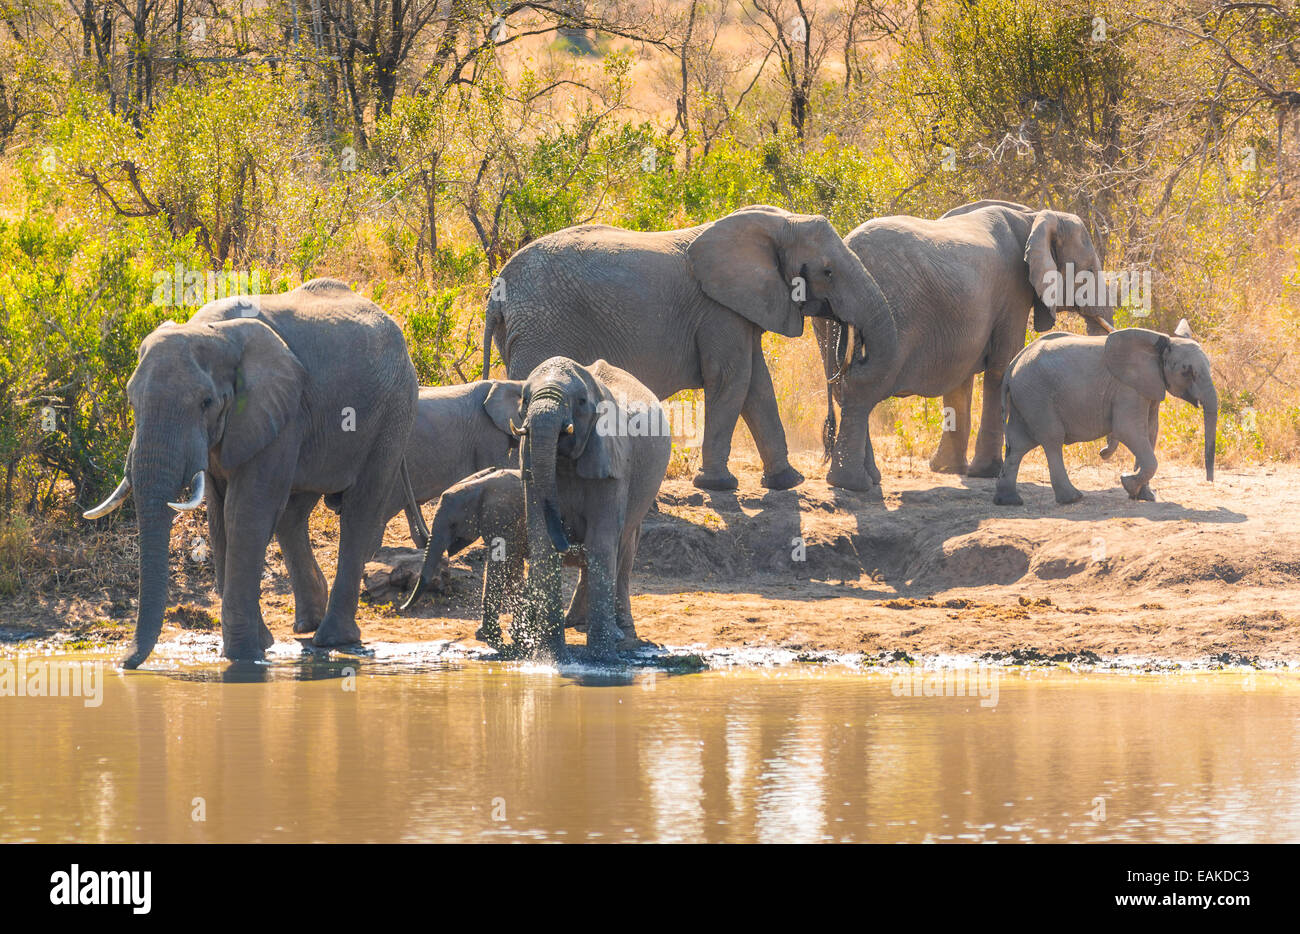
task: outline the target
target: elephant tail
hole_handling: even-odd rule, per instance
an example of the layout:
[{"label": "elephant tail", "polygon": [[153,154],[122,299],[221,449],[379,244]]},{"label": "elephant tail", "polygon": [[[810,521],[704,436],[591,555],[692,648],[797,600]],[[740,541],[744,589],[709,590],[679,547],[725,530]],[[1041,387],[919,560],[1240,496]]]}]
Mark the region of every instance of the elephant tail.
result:
[{"label": "elephant tail", "polygon": [[[494,297],[490,296],[486,307],[483,340],[483,359],[481,379],[490,379],[491,360],[493,341],[497,327],[504,321],[500,302]],[[504,364],[504,348],[498,348],[502,351],[501,356]]]},{"label": "elephant tail", "polygon": [[404,500],[404,508],[411,537],[418,548],[425,548],[430,538],[430,534],[415,496],[405,457],[400,463],[399,474]]},{"label": "elephant tail", "polygon": [[833,391],[831,382],[829,379],[826,384],[827,398],[827,413],[823,428],[823,453],[822,464],[828,463],[831,459],[837,433],[837,425],[834,407]]},{"label": "elephant tail", "polygon": [[1000,391],[1004,441],[1004,461],[1009,457],[1009,433],[1012,403],[1010,396],[1010,376],[1008,372],[1004,377]]}]

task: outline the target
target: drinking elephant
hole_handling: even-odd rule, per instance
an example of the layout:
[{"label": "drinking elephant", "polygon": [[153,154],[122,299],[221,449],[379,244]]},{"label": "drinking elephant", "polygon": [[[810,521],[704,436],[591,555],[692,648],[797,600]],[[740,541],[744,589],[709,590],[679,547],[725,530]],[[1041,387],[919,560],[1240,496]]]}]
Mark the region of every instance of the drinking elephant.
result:
[{"label": "drinking elephant", "polygon": [[[1108,296],[1069,289],[1062,282],[1071,269],[1085,281],[1101,284],[1100,261],[1084,224],[1076,215],[1031,209],[1011,202],[981,201],[954,209],[935,221],[907,216],[878,217],[859,226],[844,239],[883,291],[892,310],[895,339],[882,343],[832,321],[813,322],[827,378],[826,456],[832,463],[826,480],[833,485],[856,490],[867,490],[881,478],[871,448],[868,420],[874,407],[889,396],[941,396],[952,418],[930,463],[933,470],[996,477],[1001,466],[1002,421],[999,406],[1001,384],[1007,364],[1024,345],[1029,311],[1033,309],[1035,330],[1050,330],[1061,307],[1069,307],[1087,317],[1089,334],[1103,331],[1098,319],[1110,321],[1113,313]],[[973,379],[984,372],[983,409],[972,463],[967,464]],[[838,437],[834,404],[842,406]]]},{"label": "drinking elephant", "polygon": [[560,559],[572,547],[574,531],[581,536],[584,566],[569,618],[586,619],[588,649],[595,658],[610,657],[622,637],[635,639],[630,600],[630,580],[643,518],[653,504],[671,456],[671,437],[667,418],[655,395],[629,373],[601,359],[587,367],[561,356],[542,361],[523,382],[500,382],[500,400],[489,400],[488,410],[521,439],[521,463],[528,547],[529,620],[518,630],[525,652],[562,653],[564,626],[560,614]]},{"label": "drinking elephant", "polygon": [[696,228],[644,233],[595,224],[573,227],[539,238],[514,254],[494,282],[487,306],[484,336],[484,375],[488,374],[493,340],[512,380],[524,378],[546,359],[559,354],[582,362],[602,358],[632,374],[660,399],[685,389],[704,388],[706,406],[701,469],[695,478],[696,487],[717,490],[735,489],[736,480],[727,467],[737,417],[744,417],[763,461],[763,485],[777,490],[795,486],[804,478],[791,464],[771,378],[760,345],[764,330],[795,337],[803,333],[804,317],[819,316],[849,324],[884,355],[894,345],[893,322],[880,288],[824,217],[794,214],[769,206],[750,206]]},{"label": "drinking elephant", "polygon": [[1001,390],[1006,429],[1006,457],[998,480],[995,502],[1000,505],[1022,505],[1016,487],[1019,465],[1027,451],[1043,446],[1057,503],[1076,503],[1083,494],[1072,484],[1065,469],[1062,445],[1113,436],[1102,456],[1112,453],[1116,442],[1123,443],[1137,458],[1134,473],[1121,476],[1122,484],[1132,499],[1155,500],[1149,484],[1157,466],[1154,450],[1158,435],[1159,407],[1167,392],[1204,410],[1204,461],[1207,480],[1213,480],[1218,404],[1209,361],[1184,319],[1172,337],[1151,330],[1136,328],[1119,329],[1103,337],[1050,332],[1027,346],[1011,363]]},{"label": "drinking elephant", "polygon": [[[114,510],[133,490],[139,522],[140,589],[134,645],[122,664],[134,669],[150,655],[161,629],[168,591],[168,547],[173,511],[196,509],[206,498],[210,540],[221,609],[223,652],[230,659],[260,659],[273,640],[260,612],[259,597],[266,549],[273,534],[279,539],[295,594],[295,632],[315,632],[315,645],[349,644],[361,639],[355,618],[363,562],[382,532],[383,510],[398,474],[416,408],[417,380],[400,328],[379,308],[338,281],[318,278],[284,294],[223,299],[205,305],[187,323],[161,326],[144,340],[126,392],[136,420],[123,480],[108,500],[84,514],[93,519]],[[341,514],[337,572],[330,590],[313,557],[307,531],[308,515],[322,495],[336,495]],[[183,500],[177,496],[188,481],[191,494]]]}]

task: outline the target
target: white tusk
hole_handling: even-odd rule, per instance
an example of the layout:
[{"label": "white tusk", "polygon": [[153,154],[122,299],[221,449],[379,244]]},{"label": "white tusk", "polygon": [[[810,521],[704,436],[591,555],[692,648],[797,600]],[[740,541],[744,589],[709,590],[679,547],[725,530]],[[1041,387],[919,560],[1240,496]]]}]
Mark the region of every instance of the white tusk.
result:
[{"label": "white tusk", "polygon": [[205,493],[205,471],[201,470],[194,475],[192,482],[192,494],[189,500],[182,503],[174,502],[168,502],[169,506],[178,512],[194,510],[203,504]]},{"label": "white tusk", "polygon": [[124,476],[118,486],[108,498],[96,507],[86,511],[82,514],[85,519],[95,519],[113,512],[125,502],[131,486],[129,479]]},{"label": "white tusk", "polygon": [[517,427],[514,423],[512,418],[509,423],[511,433],[516,437],[520,437],[527,433],[527,429],[524,427]]},{"label": "white tusk", "polygon": [[564,429],[564,433],[570,435],[574,434],[575,428],[573,422],[568,422]]}]

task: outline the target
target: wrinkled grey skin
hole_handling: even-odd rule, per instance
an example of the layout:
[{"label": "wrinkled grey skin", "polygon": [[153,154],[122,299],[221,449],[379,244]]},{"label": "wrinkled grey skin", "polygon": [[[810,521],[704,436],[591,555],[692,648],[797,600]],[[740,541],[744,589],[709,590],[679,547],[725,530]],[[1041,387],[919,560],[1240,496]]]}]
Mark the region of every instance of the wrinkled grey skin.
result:
[{"label": "wrinkled grey skin", "polygon": [[[1042,302],[1049,272],[1058,269],[1063,277],[1070,261],[1077,272],[1099,272],[1100,262],[1084,224],[1076,215],[1030,209],[1010,202],[984,201],[958,207],[936,220],[899,216],[876,218],[858,227],[844,239],[884,292],[894,316],[896,340],[883,345],[868,336],[845,333],[826,320],[813,322],[828,381],[828,412],[825,436],[829,484],[864,491],[880,481],[869,438],[868,421],[872,409],[889,396],[943,396],[944,406],[955,410],[955,430],[945,432],[931,463],[932,470],[986,477],[997,476],[1001,466],[1002,420],[998,404],[1005,367],[1024,345],[1028,315],[1032,307],[1036,331],[1053,328],[1058,309]],[[982,416],[973,461],[967,463],[974,374],[984,372]],[[1089,333],[1104,333],[1096,317],[1111,321],[1114,311],[1103,303],[1075,309],[1087,315]],[[842,408],[837,438],[833,398]]]},{"label": "wrinkled grey skin", "polygon": [[[764,466],[763,485],[777,490],[793,487],[804,479],[788,462],[787,444],[761,342],[765,329],[791,337],[802,334],[805,316],[830,316],[853,325],[877,348],[893,343],[893,325],[882,292],[824,217],[792,214],[771,206],[752,206],[697,228],[659,232],[638,232],[600,225],[583,225],[548,234],[519,250],[503,268],[488,300],[484,338],[484,374],[488,372],[493,339],[511,379],[524,378],[546,359],[559,354],[585,363],[601,357],[632,374],[661,399],[685,389],[704,388],[706,407],[701,469],[694,481],[699,488],[733,490],[737,482],[727,467],[737,417],[743,417],[753,436]],[[794,301],[796,276],[804,282],[803,301]]]},{"label": "wrinkled grey skin", "polygon": [[[420,577],[402,609],[409,610],[420,596],[431,588],[442,567],[444,555],[450,558],[480,538],[487,544],[482,597],[482,623],[475,637],[499,650],[506,648],[500,625],[500,616],[505,609],[518,607],[518,599],[523,593],[524,571],[528,548],[522,475],[518,469],[489,468],[464,479],[450,487],[438,498]],[[582,541],[585,530],[581,523],[565,522],[566,531],[573,541]],[[571,552],[565,563],[576,563],[577,555]]]},{"label": "wrinkled grey skin", "polygon": [[[671,456],[671,442],[665,415],[654,394],[630,374],[602,360],[585,367],[565,357],[553,357],[539,364],[526,380],[516,383],[518,401],[513,412],[504,412],[504,424],[521,435],[521,461],[529,557],[528,586],[530,620],[520,629],[524,652],[560,655],[564,648],[564,621],[560,615],[560,558],[573,544],[565,524],[581,526],[585,564],[569,615],[571,620],[586,618],[588,653],[598,659],[612,656],[621,638],[636,639],[631,613],[629,585],[643,518],[653,504]],[[504,387],[500,394],[503,400],[511,398]]]},{"label": "wrinkled grey skin", "polygon": [[1157,441],[1160,404],[1167,392],[1204,410],[1204,458],[1207,481],[1213,478],[1218,399],[1208,359],[1183,320],[1173,337],[1138,327],[1117,330],[1105,337],[1050,333],[1029,344],[1012,362],[1002,388],[1006,430],[1006,458],[998,481],[995,502],[1000,505],[1022,505],[1016,487],[1019,464],[1026,453],[1041,444],[1047,460],[1056,501],[1062,504],[1077,502],[1083,495],[1071,482],[1064,466],[1062,445],[1113,436],[1102,453],[1107,458],[1121,442],[1136,456],[1135,471],[1120,478],[1131,499],[1155,500],[1149,484],[1158,464],[1153,450]]},{"label": "wrinkled grey skin", "polygon": [[[452,386],[420,388],[415,416],[407,444],[405,459],[415,504],[422,504],[433,500],[458,481],[486,468],[505,466],[514,462],[513,441],[507,430],[502,432],[483,407],[495,381],[481,380]],[[393,486],[383,511],[384,525],[409,505],[401,483]],[[412,526],[410,535],[417,546],[423,548],[427,544],[418,530]],[[337,510],[337,497],[326,497],[326,505]]]},{"label": "wrinkled grey skin", "polygon": [[[168,541],[174,511],[168,505],[200,471],[206,471],[207,514],[216,582],[222,601],[223,653],[232,660],[261,659],[273,639],[262,618],[259,601],[265,551],[273,534],[279,540],[295,594],[295,632],[315,632],[315,645],[351,644],[361,639],[355,616],[363,563],[382,529],[382,512],[398,473],[414,413],[418,385],[400,328],[377,307],[336,280],[317,279],[285,294],[218,300],[202,307],[187,323],[158,328],[144,340],[127,392],[136,420],[119,505],[129,481],[139,517],[140,593],[134,645],[122,664],[134,669],[149,656],[161,629],[168,588]],[[337,494],[342,518],[337,571],[331,590],[312,555],[307,524],[312,507],[326,494]],[[100,516],[116,497],[90,512]],[[345,409],[355,413],[351,431]]]}]

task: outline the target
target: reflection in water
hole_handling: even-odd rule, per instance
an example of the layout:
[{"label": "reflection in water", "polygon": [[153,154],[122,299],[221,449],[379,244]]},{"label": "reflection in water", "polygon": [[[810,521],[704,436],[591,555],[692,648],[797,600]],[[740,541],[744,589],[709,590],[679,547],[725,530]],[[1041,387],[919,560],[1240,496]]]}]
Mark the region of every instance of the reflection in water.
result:
[{"label": "reflection in water", "polygon": [[1217,674],[1162,676],[1030,672],[1003,676],[996,708],[981,707],[978,698],[893,696],[888,675],[785,669],[681,675],[647,671],[606,676],[488,663],[400,664],[373,657],[305,658],[254,666],[192,666],[164,672],[106,672],[103,703],[90,709],[75,698],[0,697],[0,841],[329,841],[438,840],[874,841],[1053,840],[1295,841],[1300,838],[1300,686],[1291,676]]}]

